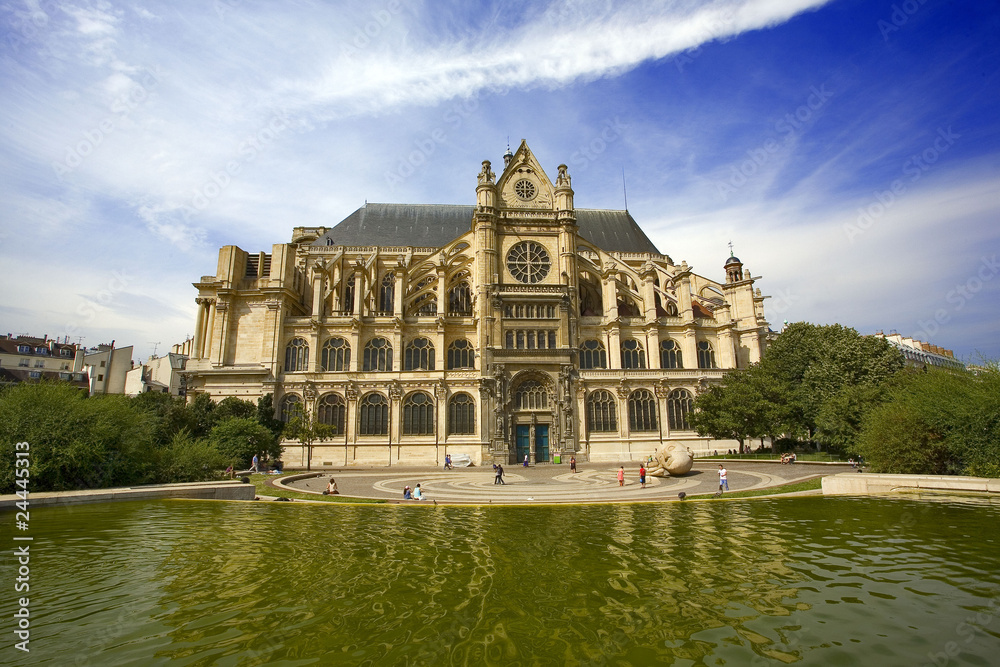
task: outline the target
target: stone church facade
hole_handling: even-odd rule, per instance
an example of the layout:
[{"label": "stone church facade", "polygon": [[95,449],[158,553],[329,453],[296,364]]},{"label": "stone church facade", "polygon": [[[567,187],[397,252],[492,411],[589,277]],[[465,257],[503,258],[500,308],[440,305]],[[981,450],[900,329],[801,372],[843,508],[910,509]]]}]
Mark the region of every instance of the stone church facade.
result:
[{"label": "stone church facade", "polygon": [[229,395],[252,400],[272,392],[280,419],[302,414],[334,427],[335,435],[308,448],[296,442],[285,442],[286,465],[319,468],[357,465],[442,464],[445,455],[468,455],[475,464],[553,461],[557,455],[592,461],[642,460],[666,441],[697,451],[733,445],[699,438],[686,421],[695,396],[727,371],[760,360],[768,329],[760,290],[735,256],[725,261],[723,283],[701,276],[657,250],[627,211],[575,209],[570,175],[562,164],[552,182],[524,141],[513,154],[508,150],[499,176],[485,160],[478,176],[475,206],[367,204],[333,228],[295,228],[291,243],[273,245],[271,252],[248,253],[233,245],[220,249],[217,272],[197,282],[199,311],[186,374],[189,397],[204,391],[218,401]]}]

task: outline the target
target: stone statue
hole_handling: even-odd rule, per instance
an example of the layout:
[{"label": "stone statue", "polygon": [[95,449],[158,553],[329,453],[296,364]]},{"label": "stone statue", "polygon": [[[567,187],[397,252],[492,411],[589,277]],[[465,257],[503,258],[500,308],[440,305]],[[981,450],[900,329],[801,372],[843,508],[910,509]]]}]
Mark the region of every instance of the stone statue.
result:
[{"label": "stone statue", "polygon": [[659,477],[684,475],[690,471],[693,465],[693,458],[690,452],[675,444],[664,444],[655,451],[653,456],[654,462],[650,464],[649,475]]}]

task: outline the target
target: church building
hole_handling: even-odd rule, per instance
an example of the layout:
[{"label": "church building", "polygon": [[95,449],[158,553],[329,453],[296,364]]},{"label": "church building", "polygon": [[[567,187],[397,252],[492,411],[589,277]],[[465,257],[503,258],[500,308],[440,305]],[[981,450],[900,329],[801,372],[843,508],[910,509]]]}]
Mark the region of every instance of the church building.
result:
[{"label": "church building", "polygon": [[735,256],[724,262],[722,283],[699,275],[654,247],[627,210],[576,209],[568,167],[560,165],[552,182],[525,142],[513,153],[507,150],[499,177],[488,160],[481,163],[475,205],[366,204],[332,228],[294,228],[290,243],[275,244],[268,252],[247,252],[235,246],[221,247],[216,273],[197,282],[198,321],[185,374],[188,396],[207,392],[215,401],[230,396],[254,400],[271,392],[280,419],[302,415],[333,427],[334,435],[309,447],[294,441],[285,442],[285,465],[318,468],[358,465],[443,464],[445,455],[466,455],[476,464],[563,460],[620,461],[644,459],[663,443],[677,444],[696,452],[734,445],[700,438],[687,423],[694,397],[730,369],[743,368],[761,358],[768,329],[760,290]]}]

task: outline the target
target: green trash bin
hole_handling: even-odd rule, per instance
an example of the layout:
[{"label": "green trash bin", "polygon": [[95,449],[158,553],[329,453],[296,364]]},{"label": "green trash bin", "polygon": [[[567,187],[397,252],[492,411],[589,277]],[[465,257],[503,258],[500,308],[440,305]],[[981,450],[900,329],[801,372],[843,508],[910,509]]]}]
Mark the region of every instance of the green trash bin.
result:
[{"label": "green trash bin", "polygon": [[554,463],[559,464],[561,463],[561,455],[559,454],[555,454],[554,457]]}]

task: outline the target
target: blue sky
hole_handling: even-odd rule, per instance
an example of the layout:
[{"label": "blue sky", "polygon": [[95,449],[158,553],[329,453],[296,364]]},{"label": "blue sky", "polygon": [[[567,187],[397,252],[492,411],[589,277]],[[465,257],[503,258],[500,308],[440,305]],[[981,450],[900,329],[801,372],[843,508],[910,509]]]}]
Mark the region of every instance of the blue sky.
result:
[{"label": "blue sky", "polygon": [[720,281],[729,242],[769,296],[765,309],[774,329],[784,320],[845,324],[865,333],[894,330],[952,349],[965,361],[1000,355],[1000,8],[993,2],[762,0],[699,2],[441,2],[273,3],[215,0],[150,4],[107,2],[9,2],[0,14],[0,328],[12,333],[82,336],[84,344],[133,344],[139,360],[192,334],[195,318],[193,281],[215,271],[218,246],[231,243],[255,252],[289,240],[293,225],[334,225],[366,201],[470,204],[482,159],[499,163],[507,144],[526,139],[551,177],[560,163],[568,163],[579,208],[623,208],[622,172],[627,180],[629,210],[661,251]]}]

